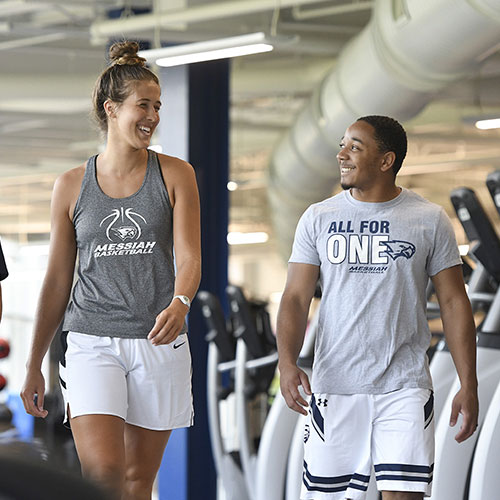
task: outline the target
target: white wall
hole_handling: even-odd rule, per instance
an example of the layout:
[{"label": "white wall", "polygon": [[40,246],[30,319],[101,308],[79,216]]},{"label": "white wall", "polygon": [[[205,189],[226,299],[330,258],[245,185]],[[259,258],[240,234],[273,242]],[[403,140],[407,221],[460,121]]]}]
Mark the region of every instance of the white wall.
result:
[{"label": "white wall", "polygon": [[[19,393],[24,379],[26,362],[31,339],[31,335],[38,296],[47,264],[48,250],[48,243],[33,245],[22,245],[2,238],[2,247],[4,252],[9,273],[9,277],[2,282],[3,314],[2,321],[0,325],[0,336],[7,339],[10,343],[11,351],[8,357],[0,361],[0,371],[8,380],[8,386],[0,394],[0,398],[4,399],[8,393]],[[48,363],[45,359],[43,370],[48,383]]]},{"label": "white wall", "polygon": [[235,245],[230,247],[229,268],[229,283],[242,287],[247,297],[262,300],[269,302],[268,309],[271,316],[271,321],[274,331],[280,297],[285,285],[287,266],[271,243],[243,245]]}]

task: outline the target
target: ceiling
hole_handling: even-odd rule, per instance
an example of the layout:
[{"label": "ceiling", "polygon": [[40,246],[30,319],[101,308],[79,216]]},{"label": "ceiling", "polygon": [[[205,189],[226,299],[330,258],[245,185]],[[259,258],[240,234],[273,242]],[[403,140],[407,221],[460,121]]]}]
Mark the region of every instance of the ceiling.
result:
[{"label": "ceiling", "polygon": [[[321,1],[311,0],[161,0],[57,0],[48,2],[13,0],[2,0],[0,6],[0,235],[24,242],[46,239],[49,231],[49,205],[53,182],[59,173],[81,163],[102,146],[102,141],[89,119],[91,88],[104,66],[107,39],[94,28],[102,21],[120,14],[123,18],[154,10],[177,21],[125,35],[150,41],[153,47],[161,43],[179,43],[260,31],[279,36],[295,36],[295,42],[281,46],[271,53],[240,58],[233,60],[231,82],[231,179],[239,185],[231,194],[230,229],[240,231],[267,231],[273,237],[266,191],[266,174],[272,150],[326,73],[335,66],[337,58],[345,44],[368,24],[374,2],[338,0]],[[477,72],[466,76],[440,93],[420,115],[406,125],[410,143],[408,158],[400,176],[400,183],[445,206],[452,216],[449,193],[454,186],[466,185],[476,190],[494,220],[498,218],[484,185],[487,173],[500,167],[500,131],[477,131],[473,125],[475,118],[500,115],[500,54],[494,49]]]}]

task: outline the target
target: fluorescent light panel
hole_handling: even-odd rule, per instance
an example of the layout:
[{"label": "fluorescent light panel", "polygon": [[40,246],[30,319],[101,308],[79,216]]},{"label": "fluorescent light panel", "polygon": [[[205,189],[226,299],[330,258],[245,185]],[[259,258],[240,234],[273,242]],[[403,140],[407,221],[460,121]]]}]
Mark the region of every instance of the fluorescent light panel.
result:
[{"label": "fluorescent light panel", "polygon": [[270,236],[265,232],[251,232],[247,233],[237,232],[229,232],[227,235],[227,241],[229,245],[254,244],[267,242]]},{"label": "fluorescent light panel", "polygon": [[480,120],[475,123],[476,128],[483,130],[495,129],[500,128],[500,118],[496,118],[494,119]]},{"label": "fluorescent light panel", "polygon": [[150,62],[156,62],[157,66],[168,67],[220,59],[230,58],[247,55],[272,51],[274,47],[266,38],[264,33],[258,32],[244,35],[181,45],[170,47],[140,51],[138,55],[145,58]]}]

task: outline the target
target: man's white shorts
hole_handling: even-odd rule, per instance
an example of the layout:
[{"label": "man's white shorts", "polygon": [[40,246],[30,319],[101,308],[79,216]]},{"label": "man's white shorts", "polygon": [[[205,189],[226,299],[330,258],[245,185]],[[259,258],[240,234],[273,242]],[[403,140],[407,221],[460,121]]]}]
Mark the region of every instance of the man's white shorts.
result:
[{"label": "man's white shorts", "polygon": [[68,332],[67,337],[67,350],[60,366],[60,379],[66,412],[69,406],[71,418],[92,414],[104,414],[118,416],[130,424],[153,430],[168,430],[193,425],[193,408],[191,384],[191,358],[187,334],[181,334],[173,343],[155,346],[147,339],[133,339],[97,336],[73,332]]},{"label": "man's white shorts", "polygon": [[304,438],[305,446],[303,482],[301,500],[325,500],[364,499],[373,465],[379,491],[421,492],[430,497],[434,462],[434,431],[433,392],[426,389],[403,389],[386,394],[376,395],[365,394],[346,395],[312,394]]}]

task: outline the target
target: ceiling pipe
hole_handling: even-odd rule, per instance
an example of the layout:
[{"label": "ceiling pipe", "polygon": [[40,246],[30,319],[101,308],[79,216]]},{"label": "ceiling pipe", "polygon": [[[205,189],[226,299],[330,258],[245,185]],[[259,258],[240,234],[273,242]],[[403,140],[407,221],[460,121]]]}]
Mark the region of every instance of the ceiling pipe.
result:
[{"label": "ceiling pipe", "polygon": [[50,3],[46,2],[30,2],[15,0],[7,0],[0,3],[0,18],[8,17],[30,13],[43,10],[50,8]]},{"label": "ceiling pipe", "polygon": [[372,9],[374,4],[373,0],[369,1],[361,1],[354,3],[350,3],[342,5],[336,5],[322,8],[301,10],[299,5],[292,8],[292,13],[293,19],[302,20],[312,19],[320,17],[331,16],[358,12]]},{"label": "ceiling pipe", "polygon": [[19,39],[5,41],[0,43],[0,50],[10,50],[15,49],[48,43],[65,39],[69,36],[66,33],[61,32],[57,33],[53,33]]},{"label": "ceiling pipe", "polygon": [[158,27],[166,28],[178,26],[178,25],[222,19],[274,10],[278,7],[282,9],[302,5],[321,3],[321,0],[238,0],[237,2],[227,1],[213,3],[190,7],[186,9],[173,10],[137,15],[122,19],[96,21],[90,26],[91,38],[100,39],[148,30]]},{"label": "ceiling pipe", "polygon": [[310,204],[328,197],[340,179],[336,158],[338,143],[347,127],[358,117],[369,114],[384,114],[405,121],[417,115],[431,100],[436,93],[451,83],[462,78],[478,67],[485,53],[500,40],[500,2],[496,0],[400,0],[396,1],[376,0],[372,18],[369,24],[342,52],[337,66],[322,81],[292,127],[274,150],[269,169],[269,195],[271,214],[279,250],[282,256],[288,260],[297,222],[302,213]]}]

